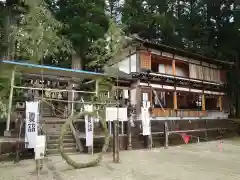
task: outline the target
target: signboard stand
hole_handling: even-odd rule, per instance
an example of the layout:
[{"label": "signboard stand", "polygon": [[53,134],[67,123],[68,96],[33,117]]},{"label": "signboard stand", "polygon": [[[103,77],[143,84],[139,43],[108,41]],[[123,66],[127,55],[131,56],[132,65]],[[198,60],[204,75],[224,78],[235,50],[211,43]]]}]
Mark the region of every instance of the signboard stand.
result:
[{"label": "signboard stand", "polygon": [[[94,134],[94,124],[93,117],[91,117],[87,115],[85,117],[85,129],[86,141],[86,145],[88,148],[88,153],[94,154],[94,146],[93,142],[94,136],[93,138]],[[88,112],[93,112],[93,105],[84,105],[84,110]]]},{"label": "signboard stand", "polygon": [[141,108],[142,124],[143,136],[147,136],[147,142],[148,148],[152,148],[152,143],[151,128],[150,114],[149,113],[150,103],[149,101],[145,101],[145,103],[143,103],[143,107]]},{"label": "signboard stand", "polygon": [[43,159],[45,155],[46,137],[45,135],[39,135],[38,132],[40,126],[39,125],[39,102],[37,101],[33,101],[29,102],[26,102],[26,121],[25,134],[25,138],[26,148],[33,149],[34,149],[36,165],[37,176],[39,180],[39,173],[43,166]]},{"label": "signboard stand", "polygon": [[128,122],[127,112],[127,108],[111,107],[107,107],[106,110],[106,121],[113,121],[113,156],[113,162],[118,163],[120,161],[119,154],[120,145],[119,132],[119,126],[120,128],[119,122],[123,123],[121,125],[122,130],[121,132],[123,135],[123,125],[124,121]]},{"label": "signboard stand", "polygon": [[118,163],[119,163],[120,159],[119,158],[119,146],[120,148],[119,142],[120,144],[119,135],[119,120],[117,119],[118,120],[114,120],[113,123],[114,126],[113,131],[113,162]]}]

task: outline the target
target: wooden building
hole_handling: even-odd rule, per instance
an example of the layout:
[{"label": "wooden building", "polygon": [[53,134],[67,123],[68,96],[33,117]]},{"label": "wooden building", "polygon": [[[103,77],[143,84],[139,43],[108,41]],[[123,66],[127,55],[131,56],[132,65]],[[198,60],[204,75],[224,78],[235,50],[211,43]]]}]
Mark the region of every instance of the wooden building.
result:
[{"label": "wooden building", "polygon": [[126,73],[131,79],[131,85],[125,88],[129,88],[130,102],[136,108],[136,113],[135,124],[139,124],[139,126],[132,127],[130,133],[135,134],[131,137],[139,140],[141,132],[140,117],[142,104],[146,101],[150,101],[152,109],[151,123],[152,133],[154,135],[164,134],[164,126],[168,126],[170,132],[175,133],[190,132],[188,133],[196,132],[205,134],[209,131],[219,131],[219,129],[227,129],[230,121],[227,120],[230,112],[228,98],[226,93],[227,79],[227,73],[234,65],[234,63],[209,58],[201,55],[195,54],[179,49],[161,44],[157,44],[136,37],[132,38],[127,38],[127,44],[110,62],[109,67],[113,67],[118,68],[120,72]]},{"label": "wooden building", "polygon": [[[153,116],[156,120],[163,120],[167,119],[171,120],[184,119],[197,119],[201,118],[206,119],[228,119],[229,105],[226,94],[227,76],[226,78],[227,72],[234,64],[230,62],[221,61],[194,54],[178,49],[162,45],[154,44],[138,38],[130,40],[132,42],[115,57],[113,59],[110,66],[118,67],[120,71],[124,72],[132,77],[130,92],[131,96],[131,103],[137,106],[138,112],[143,101],[146,100],[150,101],[153,108],[152,112]],[[157,101],[156,94],[159,98],[160,102]],[[153,93],[152,87],[157,92]]]}]

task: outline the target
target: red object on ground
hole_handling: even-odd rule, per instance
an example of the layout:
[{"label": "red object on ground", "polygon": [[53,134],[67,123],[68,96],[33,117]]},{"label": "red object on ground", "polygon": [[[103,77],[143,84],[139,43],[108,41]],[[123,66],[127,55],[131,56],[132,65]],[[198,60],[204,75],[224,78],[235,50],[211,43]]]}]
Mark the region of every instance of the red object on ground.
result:
[{"label": "red object on ground", "polygon": [[220,141],[218,145],[220,153],[221,151],[222,153],[222,145],[223,141]]},{"label": "red object on ground", "polygon": [[187,144],[188,144],[190,140],[191,136],[190,136],[185,133],[181,133],[181,135],[186,145]]}]

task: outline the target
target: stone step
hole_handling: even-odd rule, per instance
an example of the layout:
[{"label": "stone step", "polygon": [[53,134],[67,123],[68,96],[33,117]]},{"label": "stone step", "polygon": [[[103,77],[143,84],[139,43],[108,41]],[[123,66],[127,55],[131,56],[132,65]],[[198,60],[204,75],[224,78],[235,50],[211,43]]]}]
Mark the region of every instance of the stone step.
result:
[{"label": "stone step", "polygon": [[[50,135],[48,135],[48,140],[54,140],[59,139],[60,135],[54,134]],[[73,139],[73,135],[65,135],[64,134],[63,139]]]},{"label": "stone step", "polygon": [[[64,138],[63,141],[63,143],[75,143],[75,140],[72,138]],[[52,140],[48,140],[47,143],[50,144],[54,144],[59,143],[59,139],[50,139]]]},{"label": "stone step", "polygon": [[[47,144],[47,149],[58,149],[59,148],[59,144],[57,143],[53,144]],[[63,143],[63,147],[66,148],[76,148],[76,144],[74,143]]]},{"label": "stone step", "polygon": [[[58,149],[48,149],[46,150],[47,154],[59,154],[60,152],[61,151],[57,148]],[[72,153],[79,152],[75,149],[77,148],[64,148],[64,152],[67,153]]]}]

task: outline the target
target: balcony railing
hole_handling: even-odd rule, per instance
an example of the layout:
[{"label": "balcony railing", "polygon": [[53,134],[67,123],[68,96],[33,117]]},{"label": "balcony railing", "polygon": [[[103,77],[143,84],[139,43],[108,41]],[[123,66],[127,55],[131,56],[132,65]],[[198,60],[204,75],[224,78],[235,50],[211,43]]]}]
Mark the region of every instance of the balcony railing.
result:
[{"label": "balcony railing", "polygon": [[155,117],[181,117],[179,118],[188,117],[199,117],[204,118],[208,117],[213,118],[228,118],[228,114],[224,112],[220,111],[208,111],[194,110],[190,110],[184,109],[186,110],[178,109],[180,110],[166,109],[162,110],[161,108],[153,108],[152,112],[152,116]]}]

